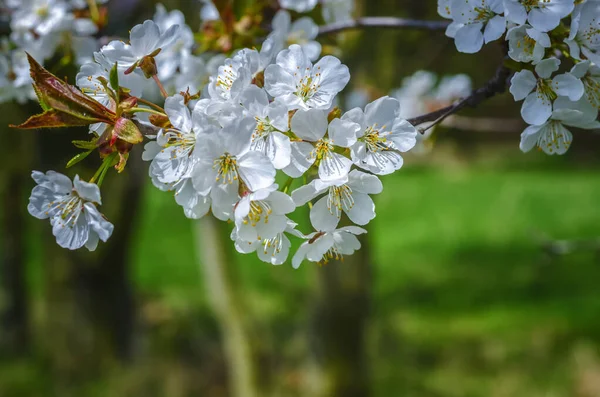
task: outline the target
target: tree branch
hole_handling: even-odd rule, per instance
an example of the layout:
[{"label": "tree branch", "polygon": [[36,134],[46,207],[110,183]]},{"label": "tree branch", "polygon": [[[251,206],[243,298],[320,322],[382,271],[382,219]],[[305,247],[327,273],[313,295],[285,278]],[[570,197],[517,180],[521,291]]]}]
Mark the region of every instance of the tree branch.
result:
[{"label": "tree branch", "polygon": [[494,77],[487,82],[484,86],[475,90],[467,97],[447,107],[414,118],[408,119],[408,122],[416,126],[428,122],[433,122],[433,124],[427,127],[423,132],[435,125],[440,123],[449,116],[458,112],[466,107],[475,107],[486,100],[498,94],[505,92],[509,84],[508,82],[513,72],[502,64],[497,69]]},{"label": "tree branch", "polygon": [[390,17],[365,17],[357,19],[333,23],[328,25],[321,26],[319,30],[319,36],[349,30],[368,27],[386,28],[393,29],[406,29],[429,30],[445,30],[450,23],[446,21],[432,21],[418,20]]}]

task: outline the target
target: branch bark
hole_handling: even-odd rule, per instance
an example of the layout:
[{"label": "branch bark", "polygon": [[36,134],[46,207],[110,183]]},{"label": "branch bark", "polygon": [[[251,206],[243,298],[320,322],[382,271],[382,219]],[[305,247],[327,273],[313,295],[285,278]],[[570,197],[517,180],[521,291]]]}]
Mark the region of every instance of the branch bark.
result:
[{"label": "branch bark", "polygon": [[509,80],[513,72],[502,64],[497,69],[495,75],[483,86],[475,90],[467,97],[447,107],[416,117],[406,120],[414,126],[429,122],[433,122],[432,126],[438,124],[451,115],[456,113],[467,107],[475,107],[490,98],[498,94],[505,92],[509,85]]},{"label": "branch bark", "polygon": [[446,21],[434,21],[418,20],[390,17],[365,17],[356,19],[334,23],[320,27],[318,36],[350,30],[369,27],[395,29],[437,30],[445,30],[450,23]]}]

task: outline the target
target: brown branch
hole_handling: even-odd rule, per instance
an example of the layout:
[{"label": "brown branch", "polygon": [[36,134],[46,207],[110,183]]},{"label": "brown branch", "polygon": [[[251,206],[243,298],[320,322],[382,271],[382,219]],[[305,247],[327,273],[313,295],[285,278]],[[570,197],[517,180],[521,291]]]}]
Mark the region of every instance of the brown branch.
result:
[{"label": "brown branch", "polygon": [[473,91],[468,97],[464,98],[450,106],[413,118],[407,120],[414,126],[429,122],[434,122],[420,132],[424,132],[428,129],[440,123],[449,116],[458,112],[466,107],[475,107],[490,98],[498,94],[505,92],[509,85],[508,81],[512,75],[512,71],[501,64],[497,69],[494,77],[487,82],[484,86]]},{"label": "brown branch", "polygon": [[390,17],[364,17],[357,19],[333,23],[328,25],[321,26],[319,30],[319,36],[343,31],[369,27],[379,28],[398,29],[436,30],[445,30],[450,23],[446,21],[434,21],[418,20]]}]

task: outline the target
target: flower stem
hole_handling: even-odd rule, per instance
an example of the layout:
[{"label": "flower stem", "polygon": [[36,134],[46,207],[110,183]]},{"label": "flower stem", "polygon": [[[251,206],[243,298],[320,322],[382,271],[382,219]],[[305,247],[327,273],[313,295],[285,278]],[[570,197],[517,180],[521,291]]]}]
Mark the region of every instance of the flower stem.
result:
[{"label": "flower stem", "polygon": [[100,14],[98,8],[98,4],[97,6],[96,0],[87,0],[88,6],[90,11],[90,15],[93,22],[98,22],[100,18]]},{"label": "flower stem", "polygon": [[152,109],[138,107],[134,107],[128,110],[130,111],[127,112],[134,113],[141,112],[146,113],[157,114],[155,115],[165,116],[165,113],[163,112]]},{"label": "flower stem", "polygon": [[152,77],[153,79],[156,83],[162,95],[165,99],[168,97],[168,94],[165,89],[157,75],[153,75]]},{"label": "flower stem", "polygon": [[162,113],[164,113],[164,109],[161,107],[151,102],[141,98],[137,98],[137,101],[141,103],[151,107]]}]

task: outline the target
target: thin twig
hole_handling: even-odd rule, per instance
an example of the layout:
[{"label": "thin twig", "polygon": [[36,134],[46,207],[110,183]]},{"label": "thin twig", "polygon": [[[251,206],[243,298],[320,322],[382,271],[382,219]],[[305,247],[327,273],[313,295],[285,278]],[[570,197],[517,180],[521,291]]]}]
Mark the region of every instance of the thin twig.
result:
[{"label": "thin twig", "polygon": [[426,128],[421,130],[422,133],[428,129],[440,123],[449,116],[458,112],[466,107],[475,107],[487,99],[501,93],[505,92],[508,86],[508,81],[512,74],[512,71],[501,64],[497,69],[494,77],[487,82],[484,86],[473,91],[468,97],[464,98],[452,105],[408,120],[412,125],[418,125],[429,122],[434,122]]},{"label": "thin twig", "polygon": [[328,25],[321,26],[319,30],[319,35],[323,35],[361,28],[370,27],[378,28],[401,29],[434,30],[445,30],[450,23],[446,21],[434,21],[418,20],[390,17],[365,17],[357,19],[333,23]]}]

